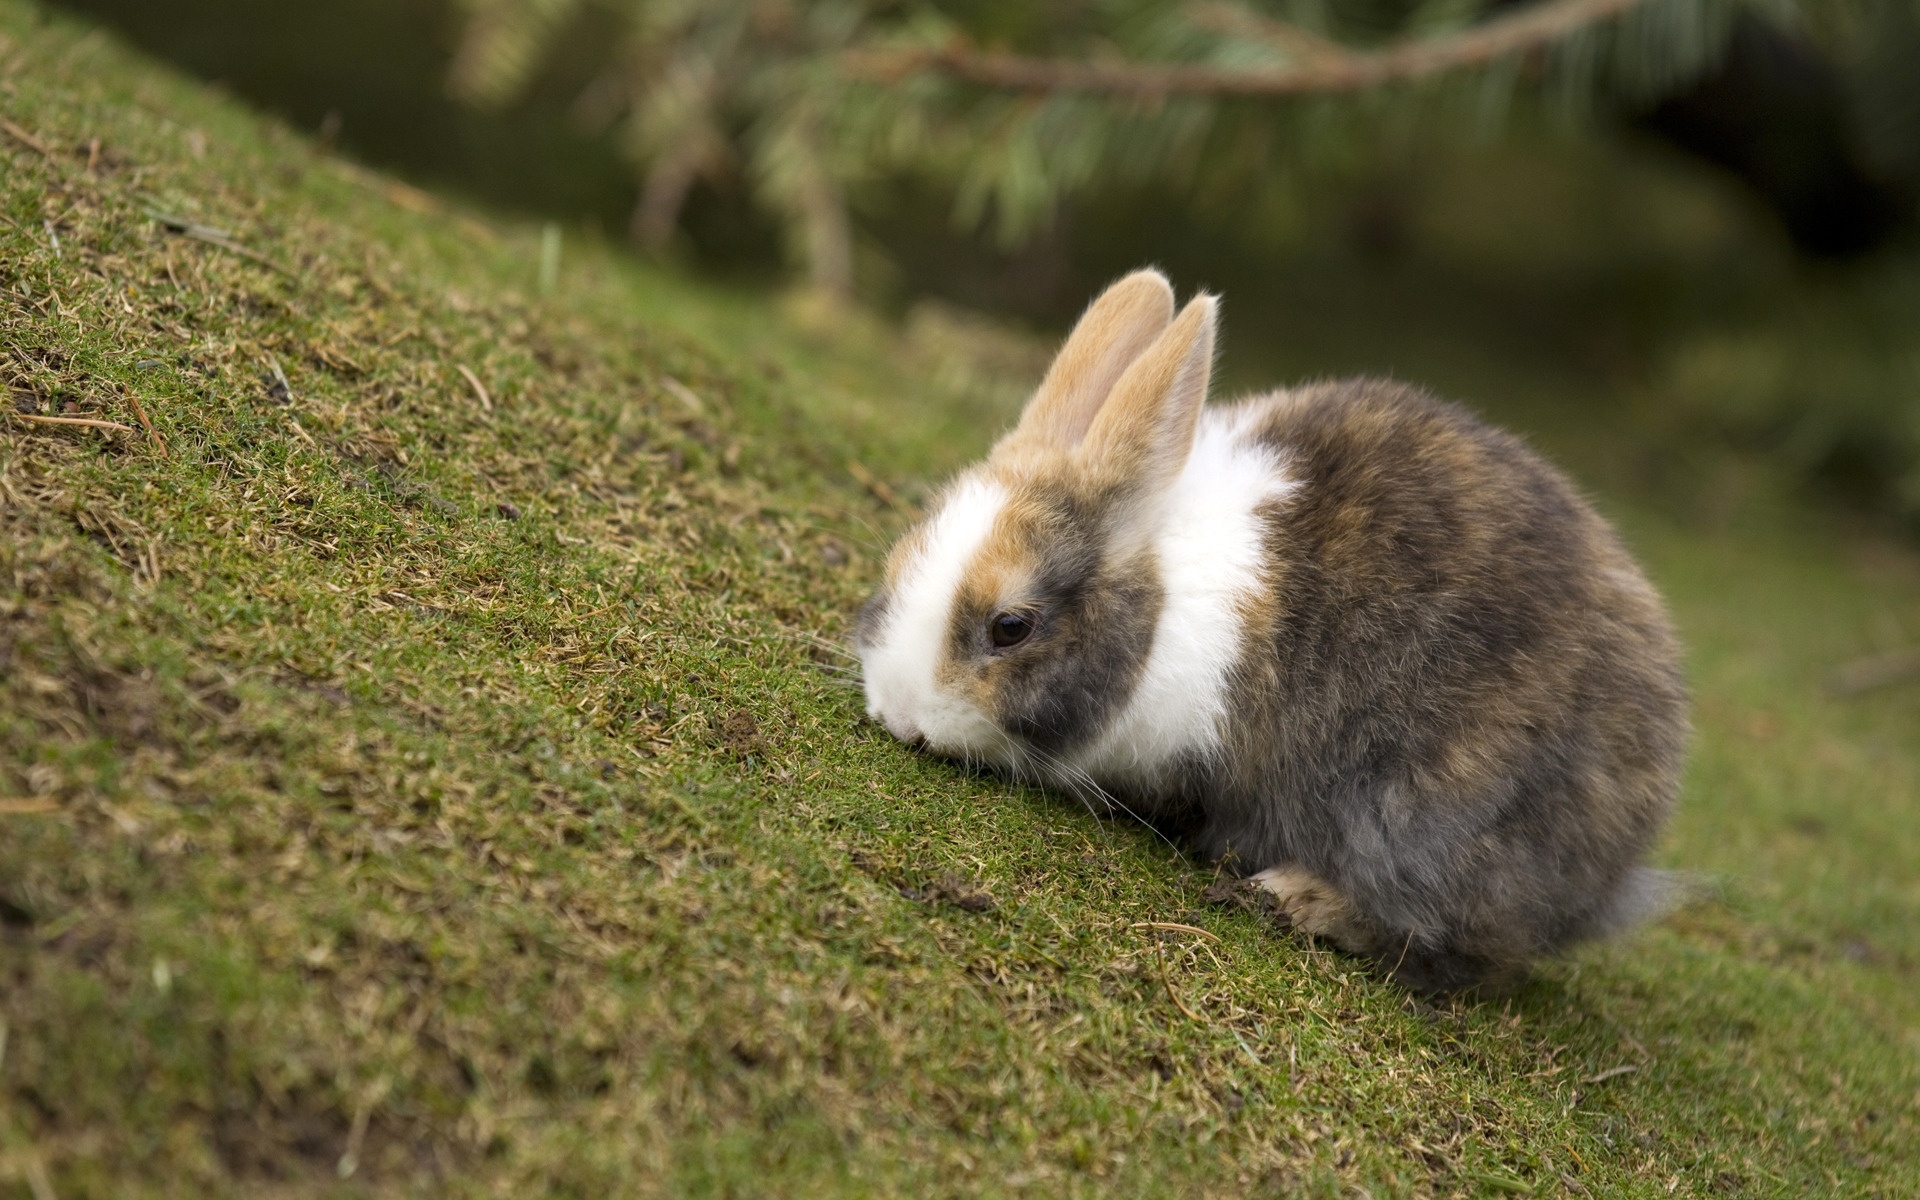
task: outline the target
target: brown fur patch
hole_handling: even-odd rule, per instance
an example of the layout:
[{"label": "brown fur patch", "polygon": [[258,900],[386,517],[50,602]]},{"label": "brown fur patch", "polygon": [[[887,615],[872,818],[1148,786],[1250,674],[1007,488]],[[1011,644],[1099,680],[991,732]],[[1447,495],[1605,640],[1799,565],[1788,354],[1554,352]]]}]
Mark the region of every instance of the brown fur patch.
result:
[{"label": "brown fur patch", "polygon": [[1089,306],[1063,345],[1017,427],[1002,445],[1067,449],[1079,443],[1118,380],[1166,328],[1173,317],[1174,298],[1170,284],[1160,272],[1143,269],[1113,284]]},{"label": "brown fur patch", "polygon": [[998,719],[1000,706],[996,701],[996,677],[1004,673],[1004,659],[983,653],[988,622],[1007,605],[1019,605],[1040,565],[1039,548],[1030,534],[1039,514],[1032,497],[1010,489],[1008,502],[997,517],[994,526],[964,570],[951,613],[948,632],[936,664],[935,681],[939,688],[960,696],[990,717]]},{"label": "brown fur patch", "polygon": [[1204,294],[1191,301],[1173,323],[1127,368],[1096,415],[1075,457],[1092,479],[1150,489],[1168,485],[1179,475],[1191,450],[1199,415],[1206,399],[1212,364],[1217,301]]},{"label": "brown fur patch", "polygon": [[[946,692],[964,699],[1002,727],[1043,749],[1058,749],[1093,735],[1128,698],[1149,649],[1161,599],[1157,574],[1150,561],[1112,557],[1111,527],[1123,518],[1131,493],[1091,482],[1078,458],[1028,445],[1013,463],[996,459],[988,468],[1009,496],[992,529],[963,571],[935,671],[936,685]],[[992,646],[990,621],[1008,609],[1031,614],[1037,627],[1028,641],[1006,649]]]}]

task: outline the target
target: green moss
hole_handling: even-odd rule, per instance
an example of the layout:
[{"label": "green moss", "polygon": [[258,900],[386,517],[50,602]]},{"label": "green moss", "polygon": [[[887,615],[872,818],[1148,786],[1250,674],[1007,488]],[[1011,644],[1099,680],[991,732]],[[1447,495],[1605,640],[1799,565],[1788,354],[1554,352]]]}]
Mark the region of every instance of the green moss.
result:
[{"label": "green moss", "polygon": [[[887,330],[837,326],[573,245],[556,293],[534,296],[539,240],[346,169],[283,130],[135,59],[101,36],[0,0],[0,100],[16,129],[0,148],[0,337],[13,409],[113,421],[138,433],[0,423],[0,1176],[60,1194],[1143,1194],[1430,1195],[1905,1194],[1916,1187],[1920,935],[1913,690],[1829,697],[1828,672],[1920,623],[1912,554],[1778,504],[1773,486],[1738,463],[1703,459],[1649,490],[1631,435],[1548,417],[1535,432],[1591,474],[1669,592],[1693,647],[1701,735],[1692,778],[1665,859],[1721,875],[1725,899],[1554,965],[1508,1002],[1428,1006],[1371,979],[1355,963],[1201,902],[1210,874],[1140,829],[909,755],[866,724],[830,649],[915,495],[979,449],[1007,411],[1006,388],[960,384]],[[151,213],[210,226],[282,269],[170,230]]]}]

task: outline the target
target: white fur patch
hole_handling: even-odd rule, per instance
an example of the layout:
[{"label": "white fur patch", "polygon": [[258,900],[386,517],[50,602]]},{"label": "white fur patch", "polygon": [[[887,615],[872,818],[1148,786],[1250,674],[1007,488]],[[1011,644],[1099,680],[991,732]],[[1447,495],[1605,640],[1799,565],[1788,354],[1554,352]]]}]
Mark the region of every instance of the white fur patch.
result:
[{"label": "white fur patch", "polygon": [[1267,586],[1259,509],[1296,489],[1278,452],[1245,436],[1263,406],[1257,401],[1233,407],[1203,410],[1190,460],[1163,502],[1153,542],[1165,597],[1149,658],[1127,707],[1093,744],[1072,755],[1073,765],[1102,783],[1151,794],[1164,786],[1166,772],[1182,754],[1216,748],[1226,713],[1229,674],[1244,652],[1240,606]]},{"label": "white fur patch", "polygon": [[900,573],[882,628],[862,655],[869,714],[904,741],[923,735],[931,748],[943,753],[981,758],[1004,746],[1009,736],[970,703],[942,692],[934,677],[947,636],[952,610],[964,574],[987,539],[1009,498],[1004,486],[979,475],[964,478],[952,488],[928,526],[920,550]]}]

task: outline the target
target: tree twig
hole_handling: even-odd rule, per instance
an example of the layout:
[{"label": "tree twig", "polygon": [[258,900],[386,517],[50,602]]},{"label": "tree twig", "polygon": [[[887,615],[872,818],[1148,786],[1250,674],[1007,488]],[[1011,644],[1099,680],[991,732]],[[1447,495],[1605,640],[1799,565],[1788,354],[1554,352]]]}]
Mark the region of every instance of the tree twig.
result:
[{"label": "tree twig", "polygon": [[1641,1068],[1636,1064],[1625,1064],[1603,1070],[1591,1076],[1583,1078],[1581,1082],[1588,1084],[1597,1084],[1621,1076],[1637,1072]]},{"label": "tree twig", "polygon": [[263,254],[241,245],[233,240],[231,235],[217,228],[201,225],[185,219],[150,210],[148,215],[171,232],[211,245],[264,266],[290,278],[297,278],[297,274],[291,269]]},{"label": "tree twig", "polygon": [[12,121],[0,117],[0,131],[25,147],[34,151],[43,157],[54,158],[53,151],[34,135]]},{"label": "tree twig", "polygon": [[59,812],[62,807],[58,801],[49,796],[28,796],[24,797],[0,797],[0,815],[33,815]]},{"label": "tree twig", "polygon": [[1161,981],[1168,997],[1177,1009],[1189,1019],[1197,1023],[1205,1023],[1203,1018],[1197,1014],[1184,1003],[1173,986],[1163,944],[1157,937],[1154,939],[1160,970]]},{"label": "tree twig", "polygon": [[168,456],[169,452],[165,441],[153,426],[136,395],[130,387],[123,387],[123,394],[150,440],[163,456]]},{"label": "tree twig", "polygon": [[1222,941],[1218,936],[1209,931],[1187,924],[1159,921],[1134,922],[1130,928],[1139,929],[1144,928],[1157,930],[1182,932],[1196,934],[1217,944]]},{"label": "tree twig", "polygon": [[[912,75],[931,72],[968,82],[1011,91],[1096,93],[1152,99],[1175,95],[1277,97],[1356,92],[1478,66],[1509,55],[1539,48],[1583,28],[1619,17],[1648,0],[1549,0],[1453,33],[1407,41],[1375,50],[1350,50],[1296,28],[1249,13],[1232,17],[1235,26],[1287,48],[1299,61],[1275,67],[1223,67],[1190,63],[1096,62],[1041,58],[976,49],[962,42],[924,49],[867,49],[851,51],[841,61],[848,73],[878,82],[895,83]],[[1209,20],[1222,23],[1216,8]]]},{"label": "tree twig", "polygon": [[117,422],[87,418],[60,417],[21,413],[10,414],[16,419],[34,423],[67,426],[93,428],[105,431],[132,434],[140,432],[133,427]]},{"label": "tree twig", "polygon": [[465,379],[470,386],[484,411],[490,415],[493,411],[493,403],[489,392],[477,375],[470,368],[463,364],[457,364],[456,369]]}]

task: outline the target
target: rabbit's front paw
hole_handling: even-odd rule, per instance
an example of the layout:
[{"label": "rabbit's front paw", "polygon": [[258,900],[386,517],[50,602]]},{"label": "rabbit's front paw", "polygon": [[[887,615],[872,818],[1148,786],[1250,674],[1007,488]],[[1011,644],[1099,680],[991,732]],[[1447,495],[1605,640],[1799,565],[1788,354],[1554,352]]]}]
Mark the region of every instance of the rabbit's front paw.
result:
[{"label": "rabbit's front paw", "polygon": [[1362,922],[1348,900],[1332,884],[1298,866],[1280,866],[1266,869],[1249,877],[1246,881],[1272,894],[1294,928],[1309,935],[1326,939],[1344,948],[1362,950],[1370,939],[1365,936]]}]

